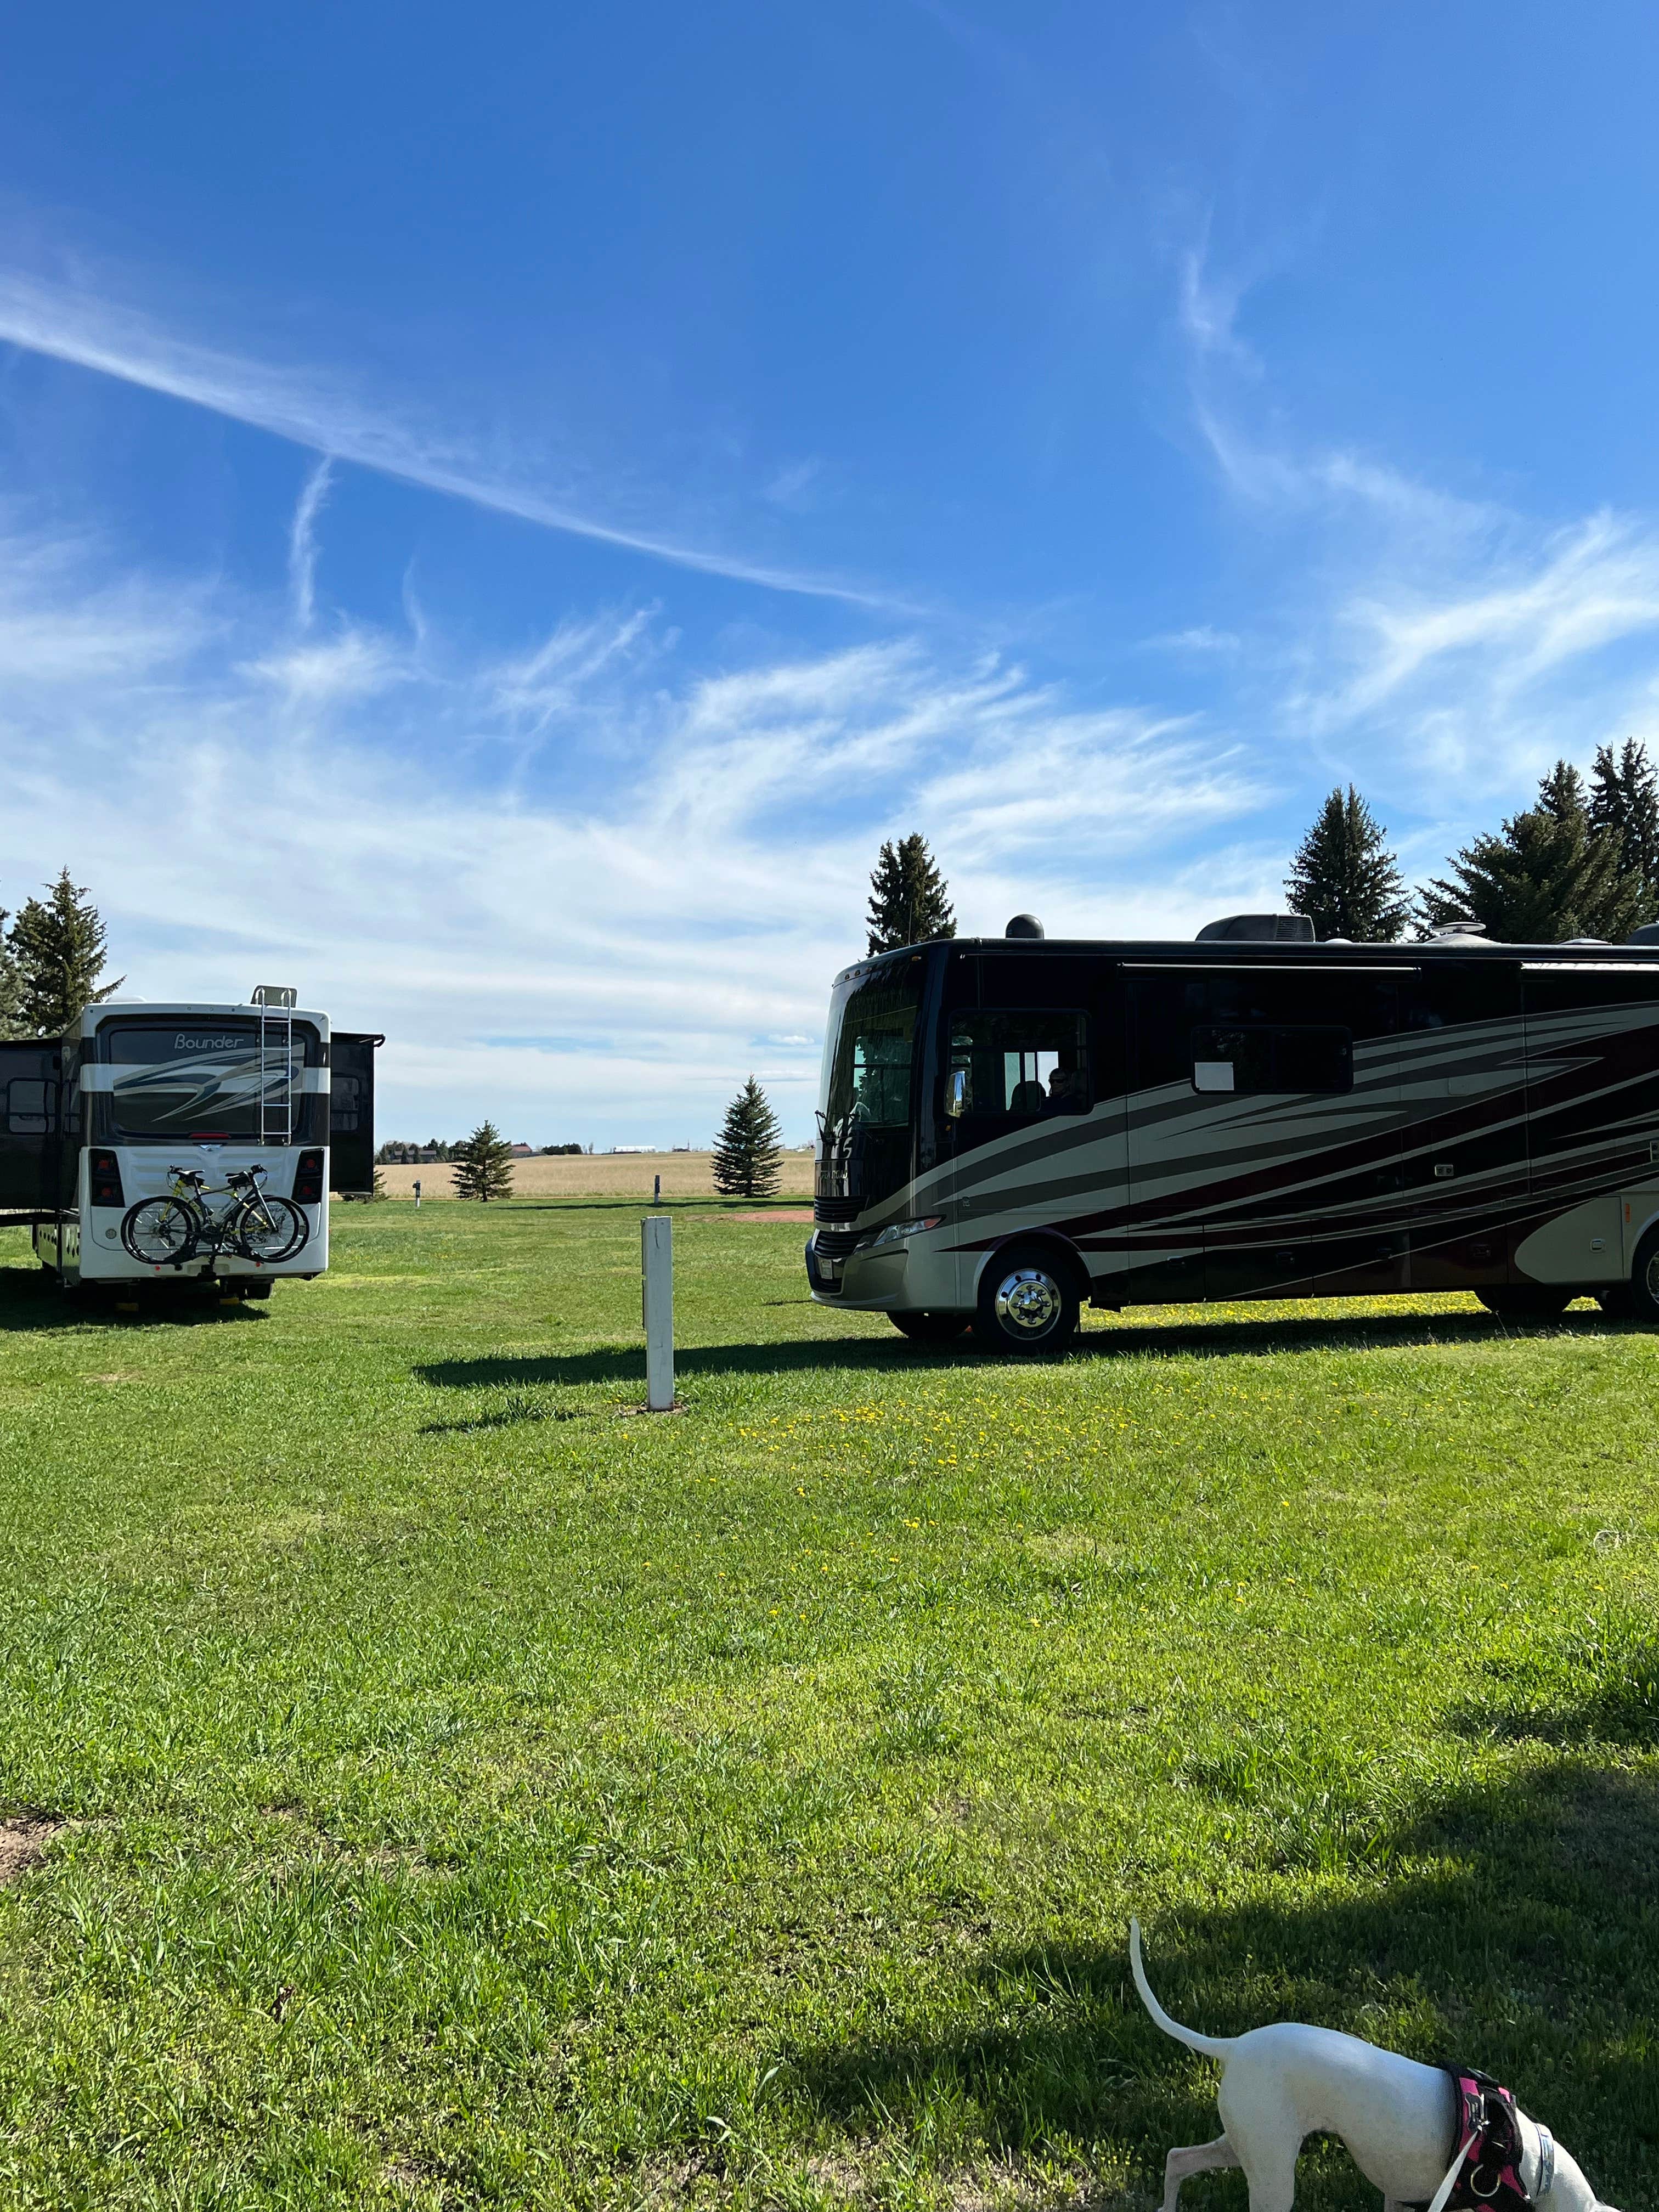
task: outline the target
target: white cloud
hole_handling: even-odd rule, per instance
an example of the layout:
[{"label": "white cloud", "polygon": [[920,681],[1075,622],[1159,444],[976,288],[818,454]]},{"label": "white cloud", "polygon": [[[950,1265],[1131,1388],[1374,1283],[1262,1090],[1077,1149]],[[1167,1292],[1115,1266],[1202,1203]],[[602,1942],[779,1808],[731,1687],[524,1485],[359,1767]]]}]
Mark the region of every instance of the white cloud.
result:
[{"label": "white cloud", "polygon": [[1560,756],[1586,763],[1594,748],[1651,723],[1659,626],[1659,531],[1644,521],[1601,514],[1565,531],[1527,533],[1514,518],[1502,550],[1486,561],[1446,562],[1433,576],[1385,568],[1335,601],[1304,647],[1304,670],[1286,701],[1286,715],[1331,757],[1345,757],[1369,770],[1371,788],[1411,794],[1411,803],[1462,808],[1478,800],[1489,821],[1529,797],[1531,782]]},{"label": "white cloud", "polygon": [[547,528],[684,568],[775,590],[890,610],[899,604],[892,596],[842,578],[814,574],[586,512],[569,494],[543,486],[526,465],[504,471],[495,458],[499,444],[427,419],[378,395],[367,395],[334,372],[279,367],[179,336],[144,313],[80,285],[52,282],[15,268],[0,268],[0,340],[180,400],[282,437],[334,460],[347,461]]},{"label": "white cloud", "polygon": [[414,673],[398,647],[389,640],[362,628],[347,625],[330,641],[289,646],[244,664],[244,673],[263,680],[293,702],[315,708],[330,702],[370,697]]},{"label": "white cloud", "polygon": [[137,581],[102,583],[91,548],[63,552],[46,594],[27,581],[38,548],[0,536],[0,596],[42,626],[111,611],[109,649],[47,656],[42,681],[0,695],[0,746],[12,802],[0,823],[0,882],[32,883],[68,856],[106,914],[118,962],[142,996],[240,997],[255,980],[290,981],[343,1024],[386,1030],[384,1129],[455,1131],[488,1109],[540,1141],[705,1136],[737,1082],[763,1062],[793,1138],[806,1135],[830,978],[862,950],[866,878],[879,837],[922,825],[941,854],[964,930],[995,933],[1018,907],[1092,912],[1095,927],[1132,927],[1148,882],[1163,911],[1161,856],[1189,854],[1194,829],[1249,807],[1251,787],[1228,745],[1206,746],[1196,727],[1127,710],[1081,714],[1018,667],[990,658],[951,666],[911,639],[664,684],[652,621],[639,611],[570,618],[520,657],[459,660],[432,615],[422,641],[343,624],[335,637],[294,637],[289,612],[205,592],[185,629],[153,634],[131,615],[166,603]]},{"label": "white cloud", "polygon": [[1189,654],[1232,655],[1238,653],[1243,641],[1237,634],[1204,624],[1155,635],[1144,641],[1147,649]]},{"label": "white cloud", "polygon": [[[1468,835],[1473,809],[1484,827],[1530,798],[1534,780],[1559,756],[1586,763],[1595,746],[1651,722],[1659,613],[1659,527],[1651,518],[1596,514],[1564,527],[1542,525],[1510,507],[1428,483],[1353,445],[1325,447],[1297,440],[1284,396],[1270,390],[1270,367],[1238,346],[1232,331],[1248,281],[1216,271],[1206,249],[1186,255],[1176,270],[1177,319],[1187,350],[1192,419],[1224,487],[1300,563],[1271,647],[1269,619],[1253,626],[1253,662],[1242,662],[1238,681],[1252,693],[1260,752],[1275,727],[1284,748],[1306,748],[1322,773],[1351,779],[1391,808],[1458,825],[1453,842]],[[1152,642],[1198,651],[1203,633],[1183,632]]]},{"label": "white cloud", "polygon": [[1181,255],[1178,268],[1178,315],[1182,333],[1195,352],[1203,356],[1218,356],[1243,371],[1255,374],[1261,367],[1255,353],[1237,337],[1235,326],[1239,308],[1253,279],[1243,276],[1217,276],[1211,266],[1206,226],[1204,240]]},{"label": "white cloud", "polygon": [[332,462],[326,456],[315,463],[307,471],[296,507],[290,532],[289,555],[290,591],[295,623],[302,631],[311,629],[315,612],[315,578],[317,557],[316,524],[332,482]]}]

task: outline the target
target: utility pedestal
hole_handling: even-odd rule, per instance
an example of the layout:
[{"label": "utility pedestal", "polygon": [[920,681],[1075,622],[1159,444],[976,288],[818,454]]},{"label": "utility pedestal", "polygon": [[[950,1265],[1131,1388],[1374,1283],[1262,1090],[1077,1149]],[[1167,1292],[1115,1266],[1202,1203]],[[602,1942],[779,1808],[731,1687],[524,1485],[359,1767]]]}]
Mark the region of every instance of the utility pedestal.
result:
[{"label": "utility pedestal", "polygon": [[672,1218],[656,1215],[641,1219],[642,1321],[647,1343],[647,1411],[653,1413],[672,1411],[674,1401]]}]

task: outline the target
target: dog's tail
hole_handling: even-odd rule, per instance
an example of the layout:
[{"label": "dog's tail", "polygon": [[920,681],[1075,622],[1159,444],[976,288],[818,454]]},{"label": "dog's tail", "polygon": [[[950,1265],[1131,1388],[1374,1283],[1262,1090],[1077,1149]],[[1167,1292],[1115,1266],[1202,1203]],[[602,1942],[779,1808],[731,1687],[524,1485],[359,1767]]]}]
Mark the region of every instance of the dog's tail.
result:
[{"label": "dog's tail", "polygon": [[1155,2024],[1170,2037],[1200,2052],[1217,2057],[1224,2057],[1235,2039],[1208,2037],[1175,2021],[1161,2006],[1152,1989],[1144,1967],[1138,1918],[1132,1917],[1130,1923],[1130,1955],[1133,1976],[1139,1993]]}]

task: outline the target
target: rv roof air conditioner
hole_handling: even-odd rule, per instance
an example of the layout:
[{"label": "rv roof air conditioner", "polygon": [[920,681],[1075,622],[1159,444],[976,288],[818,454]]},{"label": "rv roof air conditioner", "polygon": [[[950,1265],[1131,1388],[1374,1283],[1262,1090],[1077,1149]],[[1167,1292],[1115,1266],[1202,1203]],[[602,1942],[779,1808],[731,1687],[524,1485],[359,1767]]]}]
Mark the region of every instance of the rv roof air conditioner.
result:
[{"label": "rv roof air conditioner", "polygon": [[1429,941],[1436,943],[1462,939],[1469,939],[1486,941],[1484,930],[1480,923],[1474,918],[1466,916],[1454,916],[1434,927],[1430,933]]},{"label": "rv roof air conditioner", "polygon": [[1229,915],[1206,925],[1197,932],[1195,942],[1243,941],[1313,942],[1316,934],[1311,919],[1297,914]]}]

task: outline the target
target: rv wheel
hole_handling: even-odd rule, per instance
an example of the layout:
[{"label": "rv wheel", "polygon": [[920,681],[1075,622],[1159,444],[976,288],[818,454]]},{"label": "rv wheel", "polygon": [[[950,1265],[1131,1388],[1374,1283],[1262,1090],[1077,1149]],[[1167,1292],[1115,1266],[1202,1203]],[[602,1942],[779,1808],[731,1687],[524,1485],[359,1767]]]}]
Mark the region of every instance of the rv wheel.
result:
[{"label": "rv wheel", "polygon": [[1009,1249],[994,1255],[983,1275],[974,1328],[976,1339],[988,1347],[1026,1353],[1048,1353],[1062,1348],[1076,1332],[1080,1299],[1068,1268],[1045,1246]]},{"label": "rv wheel", "polygon": [[1659,1325],[1659,1227],[1649,1231],[1638,1245],[1633,1263],[1630,1291],[1630,1310],[1636,1319],[1650,1326]]},{"label": "rv wheel", "polygon": [[890,1316],[896,1328],[912,1340],[927,1343],[943,1343],[957,1338],[968,1328],[971,1317],[964,1314],[945,1312],[892,1313]]}]

